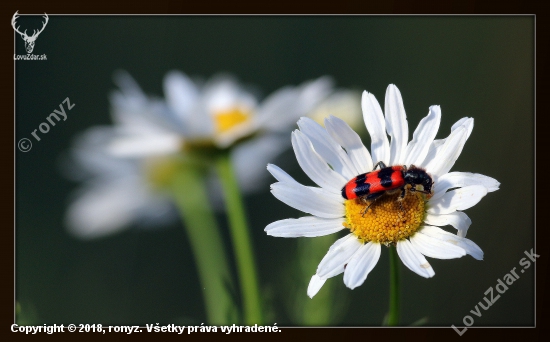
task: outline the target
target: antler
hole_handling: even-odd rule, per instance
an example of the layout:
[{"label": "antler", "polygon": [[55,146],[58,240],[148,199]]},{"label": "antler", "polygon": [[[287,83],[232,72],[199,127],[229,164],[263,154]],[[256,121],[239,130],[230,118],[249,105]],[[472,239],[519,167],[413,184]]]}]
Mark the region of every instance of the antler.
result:
[{"label": "antler", "polygon": [[26,30],[25,29],[25,33],[23,33],[18,30],[19,28],[19,26],[16,28],[15,24],[18,17],[18,10],[17,10],[12,18],[12,23],[11,21],[12,26],[16,32],[23,36],[27,36],[26,34]]},{"label": "antler", "polygon": [[31,37],[36,37],[43,31],[47,24],[49,19],[48,15],[45,13],[44,19],[45,17],[45,22],[43,22],[43,27],[37,32],[35,34],[33,30],[33,36]]},{"label": "antler", "polygon": [[33,34],[29,37],[26,33],[26,29],[24,32],[19,31],[19,25],[18,27],[14,26],[16,25],[16,21],[18,17],[18,12],[17,10],[12,18],[12,26],[16,32],[23,36],[24,36],[28,39],[34,40],[32,39],[34,38],[35,40],[37,36],[43,31],[47,24],[49,20],[49,18],[47,14],[45,12],[45,16],[42,16],[45,18],[45,22],[43,22],[43,26],[39,31],[33,30]]}]

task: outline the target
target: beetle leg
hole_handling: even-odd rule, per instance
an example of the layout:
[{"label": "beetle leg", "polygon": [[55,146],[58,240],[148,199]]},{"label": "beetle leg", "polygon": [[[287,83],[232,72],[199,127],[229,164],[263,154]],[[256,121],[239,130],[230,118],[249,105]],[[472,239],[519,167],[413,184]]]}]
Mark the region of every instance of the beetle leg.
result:
[{"label": "beetle leg", "polygon": [[380,161],[376,163],[373,169],[373,171],[376,170],[377,167],[380,166],[380,169],[385,168],[386,168],[386,166],[384,162],[382,161]]},{"label": "beetle leg", "polygon": [[363,218],[364,216],[370,207],[371,206],[373,205],[376,200],[375,198],[363,211],[362,214]]},{"label": "beetle leg", "polygon": [[430,194],[431,192],[423,190],[419,190],[415,188],[417,187],[411,187],[410,191],[413,192],[419,192],[425,194]]},{"label": "beetle leg", "polygon": [[375,202],[378,198],[385,194],[385,192],[381,192],[379,193],[371,194],[364,197],[363,198],[364,201],[368,200],[372,200],[372,202],[363,210],[362,215],[363,216],[365,215],[368,210]]}]

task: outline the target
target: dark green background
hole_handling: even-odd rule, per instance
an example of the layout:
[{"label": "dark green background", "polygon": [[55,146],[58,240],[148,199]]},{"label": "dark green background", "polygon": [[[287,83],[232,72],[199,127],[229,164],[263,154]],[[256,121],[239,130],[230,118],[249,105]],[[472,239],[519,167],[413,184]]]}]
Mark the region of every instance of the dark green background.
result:
[{"label": "dark green background", "polygon": [[[16,293],[25,313],[41,323],[129,323],[206,322],[193,259],[182,225],[175,223],[167,229],[147,231],[132,229],[111,237],[89,242],[77,241],[65,232],[63,217],[70,192],[78,186],[64,179],[59,172],[59,157],[68,150],[74,135],[94,125],[110,123],[108,93],[115,88],[111,77],[116,69],[127,69],[147,93],[162,95],[162,80],[166,72],[176,68],[190,75],[208,77],[221,71],[234,73],[242,82],[256,84],[267,94],[283,86],[326,75],[333,76],[338,86],[372,92],[382,104],[387,85],[394,82],[402,93],[410,127],[410,136],[430,105],[441,104],[443,117],[438,139],[448,135],[451,125],[463,116],[475,117],[474,130],[453,170],[476,172],[494,177],[502,183],[499,191],[489,194],[478,205],[466,211],[473,223],[467,236],[485,251],[484,262],[468,257],[452,260],[429,259],[437,274],[433,279],[424,279],[402,267],[402,321],[404,325],[428,315],[430,325],[463,325],[462,320],[484,296],[484,292],[518,264],[525,251],[534,247],[534,144],[534,17],[417,17],[351,16],[329,17],[225,17],[53,16],[37,41],[33,54],[47,54],[47,61],[16,61],[16,140],[26,137],[34,141],[30,153],[16,152]],[[268,237],[262,230],[269,222],[301,214],[273,198],[266,184],[263,191],[246,199],[262,286],[269,289],[278,304],[273,320],[280,325],[292,324],[284,307],[283,275],[289,272],[296,240]],[[349,304],[340,325],[379,325],[388,307],[388,252],[383,250],[381,260],[362,287],[347,292]],[[530,267],[481,318],[474,317],[476,325],[534,325],[534,267]],[[60,122],[37,142],[29,135],[67,96],[75,105],[65,122]],[[279,161],[297,179],[306,180],[289,151]],[[39,17],[21,16],[20,24],[40,27]],[[25,53],[22,39],[16,35],[16,53]],[[328,280],[344,288],[341,276]],[[224,215],[217,216],[225,228]]]}]

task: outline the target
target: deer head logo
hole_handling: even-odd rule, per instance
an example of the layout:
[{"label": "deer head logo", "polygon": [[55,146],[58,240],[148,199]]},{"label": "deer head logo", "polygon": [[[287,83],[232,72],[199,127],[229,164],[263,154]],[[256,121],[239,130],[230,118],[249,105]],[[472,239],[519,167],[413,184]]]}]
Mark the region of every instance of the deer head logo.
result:
[{"label": "deer head logo", "polygon": [[43,22],[43,26],[39,31],[33,30],[33,32],[32,36],[28,36],[26,33],[26,29],[24,32],[19,31],[19,27],[20,26],[16,27],[16,21],[18,17],[18,12],[17,10],[12,18],[12,26],[17,33],[20,34],[25,43],[25,48],[28,54],[32,53],[32,52],[34,48],[36,39],[37,39],[39,34],[43,31],[47,24],[49,19],[46,13],[45,14],[44,19],[45,17],[45,22]]}]

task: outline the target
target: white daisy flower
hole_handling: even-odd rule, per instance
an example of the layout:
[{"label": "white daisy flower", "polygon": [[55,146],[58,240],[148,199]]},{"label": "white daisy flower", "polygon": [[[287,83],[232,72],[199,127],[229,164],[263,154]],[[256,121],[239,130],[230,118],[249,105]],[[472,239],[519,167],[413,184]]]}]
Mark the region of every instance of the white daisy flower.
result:
[{"label": "white daisy flower", "polygon": [[309,114],[307,116],[323,126],[324,124],[324,119],[332,115],[339,118],[346,122],[352,129],[357,130],[363,128],[363,126],[360,101],[361,95],[360,91],[340,89],[333,93],[325,99]]},{"label": "white daisy flower", "polygon": [[[107,153],[105,146],[106,142],[113,134],[111,127],[96,127],[90,129],[77,138],[70,154],[70,158],[64,166],[64,170],[68,177],[85,183],[75,193],[67,210],[65,220],[67,228],[72,235],[82,239],[91,239],[106,236],[123,230],[131,224],[136,224],[142,227],[149,227],[169,222],[177,216],[170,199],[157,185],[162,182],[162,173],[169,169],[169,164],[156,159],[151,165],[147,160],[126,159],[116,158]],[[158,165],[165,165],[164,171]],[[149,167],[156,164],[155,169]]]},{"label": "white daisy flower", "polygon": [[[285,219],[269,224],[265,229],[268,235],[283,237],[313,237],[331,234],[349,228],[349,233],[335,242],[321,261],[309,285],[307,293],[311,298],[318,292],[327,279],[342,273],[345,285],[352,289],[361,285],[379,260],[382,244],[395,246],[402,262],[415,273],[427,278],[436,274],[424,256],[442,259],[457,258],[468,254],[480,261],[483,257],[483,251],[465,236],[471,221],[463,211],[477,204],[487,193],[498,189],[500,183],[490,177],[479,174],[462,172],[450,172],[473,128],[473,118],[463,118],[452,126],[451,133],[446,139],[434,140],[439,127],[441,112],[439,106],[431,106],[428,115],[422,119],[409,142],[408,125],[400,92],[394,84],[387,88],[385,103],[385,117],[378,102],[372,94],[364,92],[362,99],[363,118],[371,138],[371,154],[366,148],[357,134],[343,121],[335,117],[326,118],[324,128],[306,117],[298,121],[299,130],[292,132],[292,145],[301,168],[319,187],[303,186],[275,165],[268,165],[268,169],[278,182],[271,185],[271,191],[275,197],[288,205],[311,215],[295,219]],[[378,161],[390,166],[414,166],[425,169],[433,181],[432,192],[424,195],[422,185],[405,185],[405,192],[387,193],[373,201],[360,198],[346,200],[342,193],[344,186],[357,175],[371,172]],[[437,226],[451,225],[459,231],[456,236]]]},{"label": "white daisy flower", "polygon": [[332,82],[326,76],[297,87],[284,87],[260,102],[253,94],[242,87],[233,79],[227,76],[216,76],[203,85],[174,70],[166,75],[164,82],[165,103],[147,97],[132,78],[126,73],[117,74],[116,80],[121,90],[113,95],[114,110],[113,117],[117,125],[117,134],[113,139],[109,149],[114,155],[125,157],[141,157],[155,155],[174,155],[182,152],[207,148],[225,149],[232,146],[231,155],[233,165],[243,191],[256,190],[260,182],[265,176],[265,165],[288,147],[289,143],[283,134],[291,128],[299,117],[308,115],[332,90]]},{"label": "white daisy flower", "polygon": [[238,143],[231,151],[232,162],[243,191],[250,191],[258,188],[266,173],[264,166],[290,145],[282,133],[293,125],[296,119],[312,110],[331,90],[331,81],[327,78],[321,78],[298,87],[286,87],[276,92],[261,103],[229,77],[216,77],[202,86],[178,72],[171,72],[165,78],[166,101],[145,95],[135,81],[126,73],[118,73],[115,78],[120,88],[111,95],[110,101],[114,126],[91,129],[79,138],[71,152],[72,164],[67,168],[69,177],[87,182],[73,198],[66,215],[66,225],[73,235],[85,239],[105,236],[122,230],[133,224],[150,226],[165,223],[177,217],[169,195],[164,193],[162,188],[176,169],[174,156],[180,156],[190,149],[226,148],[233,144]]}]

